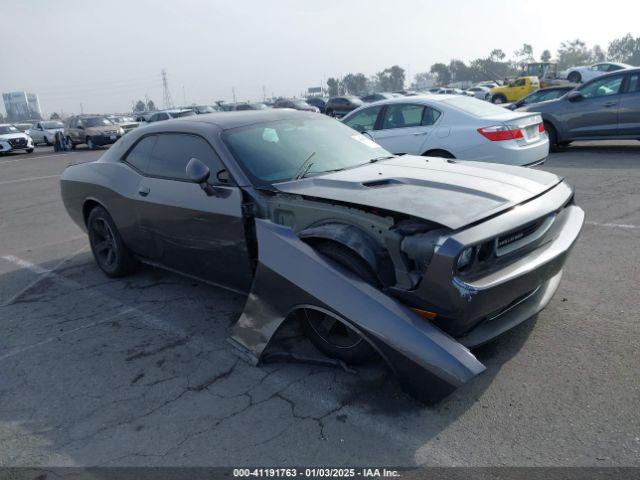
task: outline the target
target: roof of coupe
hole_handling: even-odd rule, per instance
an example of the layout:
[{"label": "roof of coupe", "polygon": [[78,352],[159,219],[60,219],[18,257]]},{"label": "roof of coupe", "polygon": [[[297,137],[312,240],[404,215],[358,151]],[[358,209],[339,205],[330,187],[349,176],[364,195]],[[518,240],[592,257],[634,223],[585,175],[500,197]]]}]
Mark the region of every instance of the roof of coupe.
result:
[{"label": "roof of coupe", "polygon": [[307,112],[286,108],[280,109],[250,110],[223,112],[217,112],[175,119],[170,122],[178,122],[185,123],[190,122],[207,123],[218,127],[223,130],[231,129],[249,125],[281,120],[293,117],[307,116],[309,118],[320,118],[317,113]]}]

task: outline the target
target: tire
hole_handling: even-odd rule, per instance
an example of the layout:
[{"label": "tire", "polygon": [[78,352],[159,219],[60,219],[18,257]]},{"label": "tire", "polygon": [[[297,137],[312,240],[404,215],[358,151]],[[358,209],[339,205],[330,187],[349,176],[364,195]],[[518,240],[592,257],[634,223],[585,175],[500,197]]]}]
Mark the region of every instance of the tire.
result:
[{"label": "tire", "polygon": [[96,148],[96,146],[94,142],[91,137],[87,136],[85,142],[89,150],[95,150]]},{"label": "tire", "polygon": [[455,159],[455,156],[449,152],[445,150],[438,149],[436,150],[431,150],[426,152],[421,155],[423,156],[427,156],[444,158],[451,159]]},{"label": "tire", "polygon": [[32,147],[31,149],[27,149],[26,151],[28,154],[33,153],[34,149]]},{"label": "tire", "polygon": [[559,148],[557,137],[557,133],[554,127],[549,122],[544,122],[545,131],[546,131],[549,138],[549,152],[558,152]]},{"label": "tire", "polygon": [[68,135],[66,139],[68,144],[72,149],[76,150],[76,144],[74,143],[73,142],[69,136]]},{"label": "tire", "polygon": [[[298,310],[298,317],[302,322],[305,332],[312,343],[322,352],[328,356],[352,364],[362,364],[374,358],[376,354],[372,346],[357,332],[332,316],[312,309]],[[379,286],[379,282],[375,274],[364,260],[347,248],[332,242],[324,242],[313,246],[320,254],[338,263],[368,283],[374,286]]]},{"label": "tire", "polygon": [[580,83],[582,79],[580,74],[581,73],[573,71],[575,72],[572,72],[568,75],[567,80],[572,83]]},{"label": "tire", "polygon": [[137,262],[131,253],[124,244],[116,226],[109,214],[103,207],[95,207],[89,214],[87,222],[87,227],[91,249],[95,260],[99,268],[109,277],[115,278],[124,276],[130,274],[135,268]]},{"label": "tire", "polygon": [[52,144],[46,136],[45,135],[43,140],[46,145],[49,146]]},{"label": "tire", "polygon": [[499,104],[506,103],[507,101],[506,97],[504,95],[500,94],[497,94],[493,96],[491,100],[493,104]]},{"label": "tire", "polygon": [[326,111],[326,115],[331,116],[329,117],[333,117],[335,116],[333,110],[331,109],[327,109]]}]

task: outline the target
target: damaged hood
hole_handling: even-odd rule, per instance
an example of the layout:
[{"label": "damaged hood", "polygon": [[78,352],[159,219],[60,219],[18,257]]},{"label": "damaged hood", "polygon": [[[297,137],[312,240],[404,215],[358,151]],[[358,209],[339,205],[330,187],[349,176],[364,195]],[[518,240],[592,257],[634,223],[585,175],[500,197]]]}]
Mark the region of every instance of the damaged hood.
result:
[{"label": "damaged hood", "polygon": [[273,185],[281,192],[328,200],[333,200],[392,211],[424,219],[453,229],[457,229],[493,215],[539,195],[561,182],[562,178],[550,173],[534,169],[497,164],[405,155],[342,171]]}]

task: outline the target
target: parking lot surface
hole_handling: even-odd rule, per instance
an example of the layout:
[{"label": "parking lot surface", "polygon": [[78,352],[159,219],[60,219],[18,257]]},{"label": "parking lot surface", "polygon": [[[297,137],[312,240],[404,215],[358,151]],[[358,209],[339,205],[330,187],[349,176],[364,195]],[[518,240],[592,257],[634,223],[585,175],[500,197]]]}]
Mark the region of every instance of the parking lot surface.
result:
[{"label": "parking lot surface", "polygon": [[582,465],[587,466],[640,465],[640,271],[637,252],[640,245],[640,142],[582,142],[550,156],[544,168],[566,177],[576,190],[576,202],[584,208],[588,220],[567,264],[560,289],[544,312],[476,352],[488,370],[433,408],[423,406],[404,394],[388,372],[367,368],[355,374],[332,368],[300,364],[273,364],[256,368],[239,359],[225,341],[230,328],[242,310],[245,299],[240,295],[149,267],[126,279],[108,279],[95,266],[84,234],[70,221],[59,198],[59,177],[67,163],[96,159],[104,152],[80,149],[62,154],[40,147],[33,155],[0,156],[0,465],[79,466],[392,465]]}]

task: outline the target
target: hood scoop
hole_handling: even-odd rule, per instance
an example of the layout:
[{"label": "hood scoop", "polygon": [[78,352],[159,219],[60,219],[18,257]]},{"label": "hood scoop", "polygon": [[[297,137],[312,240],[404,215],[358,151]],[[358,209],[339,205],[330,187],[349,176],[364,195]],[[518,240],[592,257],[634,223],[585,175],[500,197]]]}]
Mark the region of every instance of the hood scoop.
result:
[{"label": "hood scoop", "polygon": [[395,186],[400,185],[406,183],[396,178],[388,178],[386,179],[375,180],[364,182],[362,182],[362,185],[369,188],[376,188],[390,186]]}]

